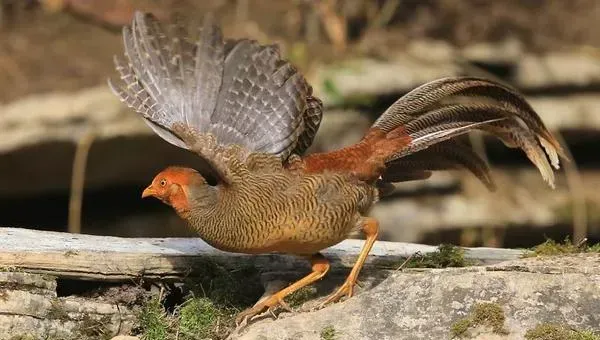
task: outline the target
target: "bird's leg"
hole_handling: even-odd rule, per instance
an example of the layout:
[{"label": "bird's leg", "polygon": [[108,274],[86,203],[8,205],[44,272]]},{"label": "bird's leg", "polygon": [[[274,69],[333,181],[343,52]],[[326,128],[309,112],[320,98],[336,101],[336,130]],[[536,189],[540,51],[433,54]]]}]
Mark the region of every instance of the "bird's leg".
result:
[{"label": "bird's leg", "polygon": [[353,295],[353,289],[359,274],[372,247],[377,238],[379,230],[379,224],[377,220],[369,217],[365,217],[362,229],[366,236],[366,240],[357,260],[343,285],[336,291],[328,296],[324,302],[318,307],[321,308],[329,303],[338,301],[341,298],[345,296],[350,297]]},{"label": "bird's leg", "polygon": [[322,254],[318,253],[313,255],[309,258],[312,268],[312,272],[301,279],[266,298],[255,305],[254,306],[243,311],[236,316],[236,323],[241,323],[244,319],[253,317],[266,309],[269,310],[277,306],[281,306],[285,307],[288,305],[284,302],[284,298],[288,295],[322,278],[328,271],[330,267],[329,262]]}]

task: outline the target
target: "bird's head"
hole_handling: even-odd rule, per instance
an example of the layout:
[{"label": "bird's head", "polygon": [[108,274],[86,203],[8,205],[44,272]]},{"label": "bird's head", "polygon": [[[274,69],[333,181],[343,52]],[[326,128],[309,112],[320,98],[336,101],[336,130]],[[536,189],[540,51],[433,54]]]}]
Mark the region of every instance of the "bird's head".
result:
[{"label": "bird's head", "polygon": [[192,202],[198,191],[204,188],[209,187],[205,180],[196,170],[182,167],[168,167],[155,176],[152,182],[142,193],[142,198],[150,197],[154,197],[160,200],[164,203],[173,207],[180,216],[187,217],[190,211]]}]

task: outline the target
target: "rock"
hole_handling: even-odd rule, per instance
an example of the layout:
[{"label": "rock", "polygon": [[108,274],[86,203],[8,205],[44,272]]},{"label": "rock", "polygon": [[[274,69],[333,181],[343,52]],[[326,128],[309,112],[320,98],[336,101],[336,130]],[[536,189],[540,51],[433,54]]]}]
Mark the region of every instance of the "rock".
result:
[{"label": "rock", "polygon": [[[323,252],[332,262],[331,272],[307,291],[287,301],[301,312],[294,314],[284,313],[279,320],[257,320],[239,333],[230,334],[232,339],[319,339],[322,334],[334,334],[336,339],[445,339],[452,330],[484,337],[495,330],[499,339],[522,339],[523,333],[543,323],[562,324],[582,330],[598,327],[600,315],[600,253],[592,253],[523,259],[523,250],[494,248],[466,248],[464,254],[451,249],[439,250],[445,261],[459,265],[474,263],[478,266],[449,269],[399,269],[407,256],[415,260],[419,255],[439,251],[436,247],[425,245],[377,242],[361,275],[356,297],[315,312],[310,309],[320,302],[318,298],[330,292],[345,279],[363,243],[357,240],[348,240]],[[151,295],[165,297],[165,305],[185,303],[180,294],[189,288],[171,290],[163,295],[163,290],[149,288],[149,282],[177,283],[181,287],[198,279],[196,274],[211,275],[206,266],[209,262],[222,264],[226,268],[237,269],[253,262],[267,293],[274,291],[305,275],[309,268],[306,263],[279,255],[253,256],[225,253],[219,261],[196,239],[132,239],[3,228],[0,232],[1,273],[0,281],[0,340],[21,336],[37,338],[84,339],[109,338],[118,335],[139,334],[139,314]],[[227,280],[241,280],[241,294],[247,294],[247,277],[234,277],[227,271]],[[436,265],[441,263],[438,257],[424,262]],[[416,260],[406,267],[423,262]],[[69,272],[64,269],[70,263]]]},{"label": "rock", "polygon": [[[127,334],[135,324],[137,317],[131,306],[136,302],[136,298],[130,298],[141,292],[136,292],[132,295],[122,294],[114,289],[108,289],[105,294],[91,295],[87,297],[77,296],[57,296],[57,283],[55,277],[14,271],[2,271],[0,275],[0,328],[0,340],[33,338],[38,339],[48,338],[55,339],[91,339],[95,337],[104,337],[120,334]],[[127,287],[127,292],[135,291],[136,287]]]},{"label": "rock", "polygon": [[[303,340],[322,339],[322,333],[333,334],[335,339],[451,339],[451,328],[467,325],[465,334],[470,334],[477,339],[522,339],[527,331],[543,323],[565,324],[580,330],[600,330],[600,254],[579,255],[522,259],[490,266],[452,269],[424,269],[395,272],[374,288],[345,301],[318,311],[295,314],[282,314],[278,320],[260,320],[230,338],[241,340],[259,339],[263,340],[296,339]],[[483,306],[492,309],[499,321],[498,327],[475,323],[473,313]]]}]

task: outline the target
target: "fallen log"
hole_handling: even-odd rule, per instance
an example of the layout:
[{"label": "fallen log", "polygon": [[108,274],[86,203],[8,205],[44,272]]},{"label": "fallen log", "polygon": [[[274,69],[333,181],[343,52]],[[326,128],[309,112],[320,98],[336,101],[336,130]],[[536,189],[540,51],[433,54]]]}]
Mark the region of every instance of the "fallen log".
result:
[{"label": "fallen log", "polygon": [[[0,268],[8,268],[72,279],[114,281],[123,281],[142,277],[146,279],[180,279],[201,270],[206,261],[214,261],[227,267],[253,266],[262,271],[279,271],[296,270],[308,265],[304,259],[291,256],[275,254],[253,255],[238,254],[219,251],[198,238],[127,238],[43,231],[17,228],[0,228]],[[418,253],[424,254],[437,251],[435,246],[409,243],[380,241],[375,244],[366,263],[367,267],[393,268],[399,266],[405,259]],[[491,264],[519,258],[524,254],[522,250],[479,247],[481,248],[465,248],[465,259],[471,260],[477,264]],[[363,244],[362,240],[349,239],[325,250],[324,255],[331,260],[333,267],[351,268]]]}]

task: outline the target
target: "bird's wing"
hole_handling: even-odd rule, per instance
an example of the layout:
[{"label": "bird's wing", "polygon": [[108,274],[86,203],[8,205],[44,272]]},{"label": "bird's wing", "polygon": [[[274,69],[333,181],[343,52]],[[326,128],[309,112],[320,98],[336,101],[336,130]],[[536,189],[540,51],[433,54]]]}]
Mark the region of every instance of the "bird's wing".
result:
[{"label": "bird's wing", "polygon": [[174,126],[201,135],[212,135],[219,146],[238,145],[252,152],[272,153],[285,160],[292,152],[301,153],[310,145],[321,122],[322,103],[312,95],[312,89],[301,74],[288,62],[281,59],[277,46],[261,45],[251,39],[224,40],[220,28],[213,24],[210,17],[206,17],[197,39],[191,40],[186,31],[178,25],[167,33],[152,15],[136,12],[131,26],[122,28],[125,51],[125,61],[115,57],[116,67],[120,74],[121,84],[109,83],[115,94],[131,108],[141,114],[146,122],[157,134],[170,143],[185,149],[192,148],[174,130]]},{"label": "bird's wing", "polygon": [[[387,132],[401,126],[410,137],[410,143],[389,156],[388,178],[393,179],[393,174],[405,169],[414,158],[423,159],[436,163],[442,157],[447,165],[449,161],[466,167],[472,171],[490,187],[492,183],[482,160],[463,146],[447,143],[439,144],[473,130],[481,130],[500,138],[508,147],[518,147],[524,150],[527,156],[537,167],[548,184],[554,187],[554,174],[552,168],[559,169],[559,156],[568,159],[557,140],[548,130],[537,113],[517,91],[494,81],[473,77],[450,77],[429,82],[404,95],[383,113],[373,126]],[[440,164],[426,164],[413,170],[435,170]],[[441,145],[428,151],[433,145]]]}]

